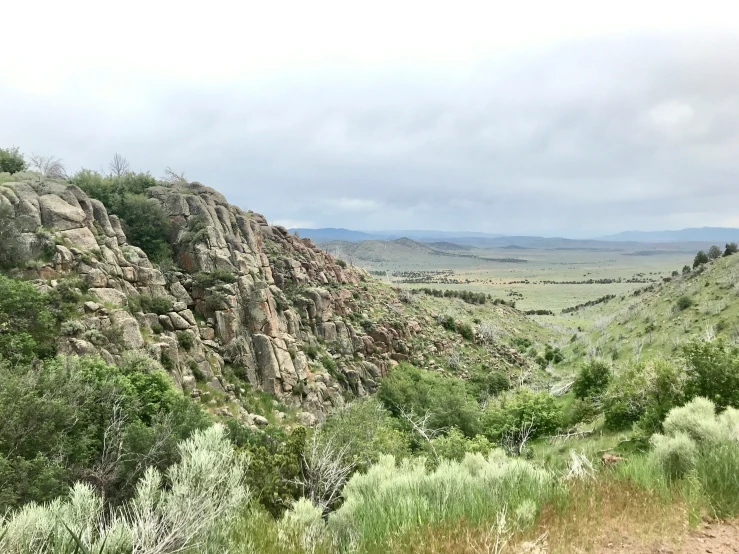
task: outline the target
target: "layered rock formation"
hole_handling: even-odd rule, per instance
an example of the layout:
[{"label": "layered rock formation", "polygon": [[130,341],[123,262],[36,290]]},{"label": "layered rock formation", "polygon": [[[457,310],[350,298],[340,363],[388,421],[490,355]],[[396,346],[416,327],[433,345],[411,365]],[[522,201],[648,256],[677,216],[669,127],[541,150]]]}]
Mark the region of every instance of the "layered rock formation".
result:
[{"label": "layered rock formation", "polygon": [[[121,221],[102,204],[74,186],[23,173],[17,181],[0,185],[0,204],[8,206],[23,237],[24,256],[40,260],[30,270],[41,286],[55,287],[60,279],[78,276],[91,298],[82,306],[79,320],[65,327],[58,343],[61,353],[98,354],[113,363],[131,351],[144,352],[164,365],[179,386],[197,397],[204,385],[234,395],[237,386],[223,378],[225,368],[256,389],[266,391],[321,417],[329,408],[343,404],[345,396],[361,396],[376,389],[378,380],[396,360],[407,359],[413,352],[408,340],[422,327],[394,313],[391,305],[378,309],[365,271],[346,267],[308,241],[290,234],[282,227],[269,225],[263,216],[232,206],[216,191],[196,183],[151,187],[146,193],[163,207],[171,222],[170,240],[179,269],[164,272],[154,267],[142,250],[128,243]],[[355,322],[366,322],[367,305],[372,305],[375,322],[362,326]]]}]

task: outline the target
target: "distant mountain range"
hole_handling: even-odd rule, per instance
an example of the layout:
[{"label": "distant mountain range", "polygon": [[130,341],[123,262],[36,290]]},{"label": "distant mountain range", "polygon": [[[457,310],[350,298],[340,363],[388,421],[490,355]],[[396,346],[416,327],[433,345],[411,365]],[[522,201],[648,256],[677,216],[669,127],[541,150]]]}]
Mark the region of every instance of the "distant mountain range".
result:
[{"label": "distant mountain range", "polygon": [[601,237],[597,240],[610,241],[622,241],[645,242],[655,243],[656,242],[713,242],[717,243],[734,242],[739,242],[739,229],[735,228],[713,227],[704,227],[700,228],[689,228],[678,230],[650,231],[627,231],[612,235]]},{"label": "distant mountain range", "polygon": [[707,243],[715,243],[722,247],[724,242],[739,242],[739,228],[704,227],[678,230],[650,231],[628,231],[591,239],[571,239],[558,237],[514,236],[476,232],[453,231],[417,230],[360,231],[339,228],[320,228],[316,229],[300,228],[289,229],[301,237],[310,239],[317,243],[325,243],[334,241],[351,242],[376,241],[392,241],[401,238],[407,238],[424,243],[447,243],[440,249],[449,250],[452,244],[486,248],[508,248],[513,249],[540,248],[612,249],[616,245],[606,243]]},{"label": "distant mountain range", "polygon": [[452,239],[489,238],[501,237],[504,235],[476,232],[455,232],[428,230],[398,230],[376,231],[359,231],[340,228],[320,228],[316,229],[302,228],[290,228],[290,232],[296,233],[303,238],[309,238],[317,243],[333,241],[359,242],[369,240],[391,241],[400,238],[408,238],[423,242],[446,242],[457,243]]}]

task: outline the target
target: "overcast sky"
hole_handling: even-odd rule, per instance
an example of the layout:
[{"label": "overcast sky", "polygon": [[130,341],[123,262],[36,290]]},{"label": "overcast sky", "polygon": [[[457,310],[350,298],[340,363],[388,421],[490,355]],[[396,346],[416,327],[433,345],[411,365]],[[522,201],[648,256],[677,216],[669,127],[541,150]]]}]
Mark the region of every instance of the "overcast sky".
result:
[{"label": "overcast sky", "polygon": [[224,193],[231,202],[287,226],[365,229],[426,229],[583,236],[633,229],[649,230],[704,226],[739,226],[739,8],[734,1],[635,1],[605,2],[557,0],[507,2],[355,1],[166,2],[130,0],[124,3],[26,0],[3,4],[0,67],[0,147],[16,144],[24,151],[59,156],[70,169],[105,167],[115,151],[127,157],[134,168],[161,176],[166,165]]}]

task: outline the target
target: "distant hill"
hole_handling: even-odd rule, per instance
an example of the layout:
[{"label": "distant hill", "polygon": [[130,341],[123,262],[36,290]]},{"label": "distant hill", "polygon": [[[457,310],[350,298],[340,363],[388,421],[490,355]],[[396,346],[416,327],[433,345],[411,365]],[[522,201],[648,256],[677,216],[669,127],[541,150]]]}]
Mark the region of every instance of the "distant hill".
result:
[{"label": "distant hill", "polygon": [[734,242],[739,241],[739,229],[735,228],[713,227],[704,227],[700,228],[687,228],[679,230],[647,231],[627,231],[602,237],[596,240],[611,241],[659,242],[713,242],[717,243]]}]

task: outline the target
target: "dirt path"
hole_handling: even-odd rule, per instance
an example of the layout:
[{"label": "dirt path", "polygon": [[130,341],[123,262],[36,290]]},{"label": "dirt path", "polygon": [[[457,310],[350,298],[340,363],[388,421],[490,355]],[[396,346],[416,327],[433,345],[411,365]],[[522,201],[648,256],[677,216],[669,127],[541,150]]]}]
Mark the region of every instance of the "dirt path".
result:
[{"label": "dirt path", "polygon": [[646,545],[638,542],[633,542],[627,537],[622,537],[597,549],[598,554],[735,554],[739,554],[739,523],[711,523],[703,524],[698,530],[690,532],[686,537],[678,537],[673,540],[667,540]]}]

